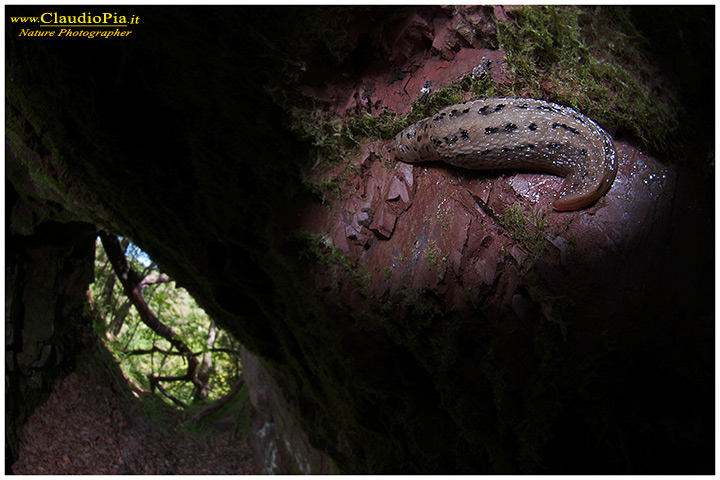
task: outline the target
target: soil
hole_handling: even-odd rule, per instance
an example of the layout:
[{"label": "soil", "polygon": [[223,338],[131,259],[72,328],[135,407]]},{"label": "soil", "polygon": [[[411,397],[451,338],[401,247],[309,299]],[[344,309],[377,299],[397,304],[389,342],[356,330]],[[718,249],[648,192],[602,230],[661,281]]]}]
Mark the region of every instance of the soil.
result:
[{"label": "soil", "polygon": [[260,470],[255,463],[248,444],[225,424],[214,425],[210,432],[195,434],[177,431],[175,427],[164,427],[142,414],[137,402],[127,401],[116,389],[95,384],[83,375],[73,373],[57,384],[48,400],[34,412],[25,425],[21,438],[18,461],[12,465],[12,473],[56,475],[142,474],[146,475],[175,474],[197,475],[204,474],[259,474]]}]

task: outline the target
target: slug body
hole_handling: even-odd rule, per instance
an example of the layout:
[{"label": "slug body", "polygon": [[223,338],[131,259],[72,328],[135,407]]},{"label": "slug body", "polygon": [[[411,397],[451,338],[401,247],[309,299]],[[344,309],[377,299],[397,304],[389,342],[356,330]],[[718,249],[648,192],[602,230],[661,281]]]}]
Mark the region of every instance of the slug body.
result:
[{"label": "slug body", "polygon": [[517,169],[542,171],[564,176],[565,180],[553,205],[554,209],[564,211],[575,210],[588,206],[606,193],[614,180],[617,169],[615,150],[609,135],[591,119],[573,109],[541,100],[518,98],[487,98],[446,107],[435,115],[410,126],[394,137],[389,146],[390,152],[396,159],[411,163],[430,161],[440,161],[466,169]]}]

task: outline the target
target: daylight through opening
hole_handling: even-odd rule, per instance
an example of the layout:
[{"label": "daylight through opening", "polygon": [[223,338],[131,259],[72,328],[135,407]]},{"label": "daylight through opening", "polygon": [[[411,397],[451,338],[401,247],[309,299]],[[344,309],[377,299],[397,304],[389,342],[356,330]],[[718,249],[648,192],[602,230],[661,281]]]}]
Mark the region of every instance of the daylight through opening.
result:
[{"label": "daylight through opening", "polygon": [[[241,379],[240,345],[229,333],[218,326],[196,302],[190,294],[159,268],[149,255],[127,238],[120,238],[105,234],[96,240],[95,281],[91,284],[89,293],[96,332],[108,349],[115,357],[136,395],[151,392],[163,399],[167,404],[182,408],[210,404],[230,394]],[[116,259],[108,249],[117,249]]]}]

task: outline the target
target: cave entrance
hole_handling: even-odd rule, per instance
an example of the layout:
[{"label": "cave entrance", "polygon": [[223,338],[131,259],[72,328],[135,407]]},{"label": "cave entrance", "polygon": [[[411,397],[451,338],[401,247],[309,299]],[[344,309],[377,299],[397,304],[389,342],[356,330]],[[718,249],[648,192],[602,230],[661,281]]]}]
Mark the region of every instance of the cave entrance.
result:
[{"label": "cave entrance", "polygon": [[88,293],[96,334],[115,358],[136,397],[151,393],[173,409],[181,410],[192,418],[212,413],[231,401],[243,386],[239,344],[231,335],[216,324],[195,301],[188,291],[160,269],[150,256],[127,238],[118,238],[103,232],[96,241],[95,280],[90,286]]}]

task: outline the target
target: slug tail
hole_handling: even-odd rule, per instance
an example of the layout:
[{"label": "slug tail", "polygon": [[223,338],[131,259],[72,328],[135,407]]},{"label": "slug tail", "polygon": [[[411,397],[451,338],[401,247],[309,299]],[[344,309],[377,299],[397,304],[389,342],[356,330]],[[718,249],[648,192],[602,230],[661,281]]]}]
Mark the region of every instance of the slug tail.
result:
[{"label": "slug tail", "polygon": [[592,181],[588,182],[587,179],[589,173],[588,170],[575,170],[568,174],[559,192],[558,196],[552,205],[555,210],[562,211],[569,211],[578,210],[589,206],[607,193],[611,186],[615,178],[617,171],[617,164],[614,149],[605,152],[603,168],[598,171],[602,172]]}]

